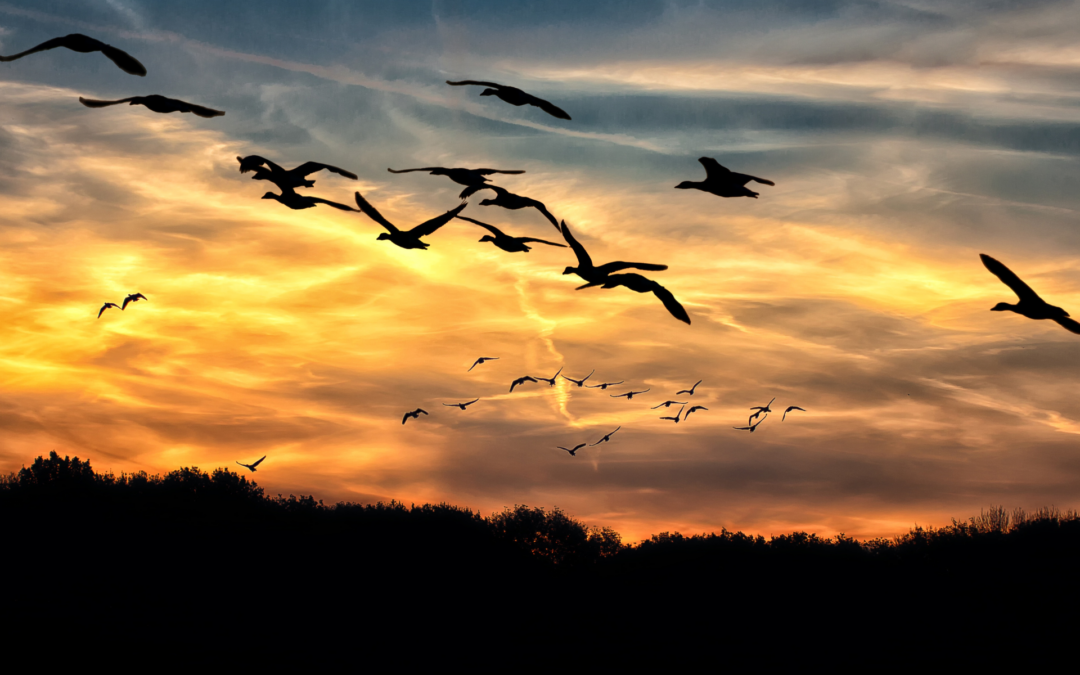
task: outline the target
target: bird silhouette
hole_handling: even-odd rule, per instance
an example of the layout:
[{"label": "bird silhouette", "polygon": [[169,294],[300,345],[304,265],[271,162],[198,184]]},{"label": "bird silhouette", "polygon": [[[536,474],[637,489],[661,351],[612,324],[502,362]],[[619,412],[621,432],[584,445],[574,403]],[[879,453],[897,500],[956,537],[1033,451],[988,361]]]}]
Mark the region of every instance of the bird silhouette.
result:
[{"label": "bird silhouette", "polygon": [[127,103],[131,105],[142,105],[157,113],[171,113],[175,112],[190,113],[203,118],[211,118],[225,115],[225,112],[155,94],[144,96],[137,96],[111,101],[97,100],[80,97],[79,101],[86,107],[99,108]]},{"label": "bird silhouette", "polygon": [[979,255],[986,268],[996,276],[1014,292],[1019,298],[1019,302],[1014,305],[1002,302],[994,306],[990,311],[1011,311],[1031,319],[1040,320],[1050,319],[1071,332],[1080,334],[1080,323],[1070,318],[1068,313],[1064,309],[1048,304],[1014,273],[1002,263],[984,253]]},{"label": "bird silhouette", "polygon": [[272,192],[268,192],[263,195],[262,199],[272,199],[294,210],[301,210],[315,207],[319,204],[325,204],[340,210],[355,212],[358,210],[349,206],[328,200],[322,198],[298,194],[292,188],[286,189],[283,188],[280,195]]},{"label": "bird silhouette", "polygon": [[683,417],[684,422],[688,418],[690,414],[698,410],[707,410],[709,409],[703,406],[698,405],[692,407],[688,410]]},{"label": "bird silhouette", "polygon": [[418,420],[419,414],[429,415],[429,413],[421,408],[417,408],[417,409],[411,412],[405,413],[402,419],[402,424],[403,426],[410,417]]},{"label": "bird silhouette", "polygon": [[652,292],[662,303],[672,316],[690,325],[691,321],[685,309],[678,301],[671,292],[657,282],[636,273],[621,273],[608,276],[602,280],[584,285],[578,289],[599,285],[601,288],[608,289],[618,286],[622,286],[638,293]]},{"label": "bird silhouette", "polygon": [[807,410],[797,406],[789,406],[784,412],[782,418],[783,422],[786,418],[786,414],[794,410],[805,411]]},{"label": "bird silhouette", "polygon": [[110,302],[106,302],[99,311],[98,319],[106,309],[110,308],[114,308],[123,309],[119,305]]},{"label": "bird silhouette", "polygon": [[236,156],[240,164],[240,173],[254,172],[252,180],[268,180],[283,190],[289,190],[302,187],[313,187],[315,181],[305,178],[310,174],[325,170],[355,180],[359,179],[356,174],[330,165],[309,161],[288,170],[269,160],[257,155],[243,157]]},{"label": "bird silhouette", "polygon": [[667,408],[674,404],[685,405],[687,402],[681,402],[669,400],[650,408],[654,410],[663,407]]},{"label": "bird silhouette", "polygon": [[549,386],[554,387],[556,382],[556,378],[558,378],[563,368],[561,366],[556,374],[549,378],[534,376],[537,381],[544,381],[549,383]]},{"label": "bird silhouette", "polygon": [[755,424],[745,427],[733,427],[733,429],[740,430],[747,430],[753,433],[757,426],[758,426],[767,418],[767,414],[760,420]]},{"label": "bird silhouette", "polygon": [[620,381],[618,382],[610,382],[594,385],[585,385],[586,388],[599,388],[605,390],[610,386],[612,386],[624,383],[624,381]]},{"label": "bird silhouette", "polygon": [[461,204],[454,209],[414,227],[409,230],[400,230],[383,217],[375,208],[362,197],[360,193],[356,191],[355,199],[362,212],[389,231],[378,235],[377,240],[389,240],[397,246],[407,249],[427,249],[430,244],[420,241],[420,237],[430,235],[451,220],[466,207],[466,203]]},{"label": "bird silhouette", "polygon": [[444,406],[451,407],[459,407],[462,411],[466,410],[466,407],[478,401],[480,399],[478,398],[471,401],[462,403],[455,403],[449,404],[443,403]]},{"label": "bird silhouette", "polygon": [[148,300],[145,296],[140,293],[134,293],[126,296],[123,302],[121,309],[124,310],[128,304],[132,302],[136,302],[140,300]]},{"label": "bird silhouette", "polygon": [[582,443],[577,445],[573,448],[568,448],[561,446],[557,446],[558,448],[566,451],[572,456],[576,456],[576,451],[587,445],[586,443]]},{"label": "bird silhouette", "polygon": [[680,408],[680,410],[674,417],[670,416],[663,416],[658,419],[664,420],[673,420],[677,424],[680,420],[680,416],[685,408],[685,405]]},{"label": "bird silhouette", "polygon": [[528,252],[532,249],[526,244],[531,243],[540,243],[557,247],[566,247],[566,245],[535,238],[525,237],[515,237],[507,235],[497,228],[482,222],[460,215],[456,218],[473,223],[486,229],[493,234],[481,237],[480,242],[491,242],[497,247],[508,252]]},{"label": "bird silhouette", "polygon": [[632,400],[633,396],[641,394],[646,393],[652,389],[650,388],[642,391],[632,391],[621,394],[615,395],[611,395],[611,397],[627,397],[628,400]]},{"label": "bird silhouette", "polygon": [[746,183],[753,181],[761,184],[773,186],[775,182],[745,174],[732,172],[718,163],[714,158],[702,157],[698,160],[704,167],[707,174],[706,179],[700,182],[684,181],[674,188],[679,189],[698,189],[722,197],[748,197],[757,198],[759,193],[752,191],[745,187]]},{"label": "bird silhouette", "polygon": [[662,271],[668,269],[666,265],[626,262],[618,261],[596,266],[583,246],[575,239],[565,221],[563,221],[561,228],[564,238],[574,252],[578,262],[577,267],[569,266],[565,268],[563,274],[575,274],[589,283],[576,289],[578,290],[602,282],[613,273],[628,269],[638,269],[648,271]]},{"label": "bird silhouette", "polygon": [[136,59],[127,53],[119,49],[82,34],[77,33],[51,39],[32,48],[10,56],[0,56],[0,61],[7,62],[13,61],[34,53],[61,47],[80,53],[100,52],[116,64],[122,70],[130,74],[141,76],[145,76],[147,72],[144,66]]},{"label": "bird silhouette", "polygon": [[677,395],[685,393],[690,395],[694,395],[697,386],[701,384],[702,380],[700,380],[693,385],[689,390],[683,390],[676,392],[676,396]]},{"label": "bird silhouette", "polygon": [[595,371],[595,369],[590,372],[590,374],[580,380],[573,379],[566,376],[561,376],[565,379],[574,383],[579,387],[582,387],[584,383]]},{"label": "bird silhouette", "polygon": [[775,401],[775,397],[774,396],[766,406],[762,406],[752,407],[749,409],[758,411],[750,416],[748,420],[748,424],[754,419],[763,413],[767,413],[772,412],[771,407],[771,403]]},{"label": "bird silhouette", "polygon": [[500,357],[479,357],[472,365],[467,372],[469,372],[478,365],[481,365],[487,361],[492,360],[498,360]]},{"label": "bird silhouette", "polygon": [[524,376],[513,381],[510,388],[510,393],[512,393],[515,387],[523,384],[526,382],[535,382],[539,381],[531,376]]},{"label": "bird silhouette", "polygon": [[589,446],[592,447],[601,444],[601,443],[610,441],[611,436],[615,434],[619,430],[621,429],[621,424],[617,429],[605,435],[600,440],[595,443]]},{"label": "bird silhouette", "polygon": [[461,168],[425,167],[402,170],[395,170],[388,168],[389,172],[397,174],[404,173],[422,171],[438,176],[446,176],[456,183],[467,187],[458,195],[463,201],[478,190],[484,188],[489,181],[486,176],[494,174],[524,174],[524,170],[502,170],[486,168],[475,169]]},{"label": "bird silhouette", "polygon": [[481,206],[497,205],[510,210],[517,210],[530,207],[536,208],[540,212],[548,219],[557,230],[559,229],[559,223],[542,202],[536,200],[511,193],[503,188],[493,185],[487,185],[479,189],[492,190],[496,192],[496,199],[484,199],[479,202]]},{"label": "bird silhouette", "polygon": [[238,462],[235,462],[239,465],[249,469],[251,472],[255,472],[257,466],[266,458],[265,454],[264,456],[252,464],[249,465]]},{"label": "bird silhouette", "polygon": [[505,102],[515,106],[530,105],[535,106],[552,116],[566,120],[572,119],[566,112],[549,102],[514,87],[485,81],[464,80],[466,81],[447,81],[447,85],[456,86],[476,85],[487,87],[480,95],[485,96],[495,96]]}]

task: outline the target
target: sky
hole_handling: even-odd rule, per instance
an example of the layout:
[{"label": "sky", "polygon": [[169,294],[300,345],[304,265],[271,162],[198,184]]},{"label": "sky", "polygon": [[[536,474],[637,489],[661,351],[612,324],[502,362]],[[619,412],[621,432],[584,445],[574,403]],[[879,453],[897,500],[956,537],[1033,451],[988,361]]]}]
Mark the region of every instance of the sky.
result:
[{"label": "sky", "polygon": [[[165,472],[184,466],[236,468],[266,455],[253,478],[271,494],[312,494],[326,502],[447,502],[491,513],[516,504],[560,509],[591,525],[612,527],[631,542],[662,531],[892,536],[918,525],[943,525],[989,506],[1080,508],[1080,338],[1055,324],[988,309],[1016,298],[978,260],[981,252],[1003,261],[1050,303],[1080,312],[1080,55],[1078,2],[551,1],[241,2],[114,0],[0,2],[0,53],[12,54],[68,32],[88,34],[131,53],[148,68],[145,79],[125,74],[103,56],[56,49],[0,65],[0,469],[15,471],[51,450],[90,460],[97,470]],[[669,265],[649,274],[684,304],[693,324],[676,322],[654,296],[619,288],[578,290],[571,250],[538,245],[530,253],[507,253],[479,240],[484,230],[457,220],[427,238],[430,250],[404,250],[376,237],[383,229],[364,215],[321,206],[296,212],[261,196],[274,186],[238,172],[237,157],[255,153],[290,168],[311,159],[351,170],[358,181],[323,172],[306,193],[350,205],[357,190],[392,222],[406,229],[457,206],[461,185],[426,173],[390,174],[386,169],[438,166],[525,170],[493,182],[540,201],[569,226],[597,262],[625,260]],[[724,198],[674,185],[705,178],[699,156],[776,183],[756,186],[760,199]],[[481,191],[461,213],[514,234],[558,241],[560,236],[537,211],[480,206]],[[228,112],[213,120],[140,107],[83,108],[77,97],[113,99],[153,92]],[[494,80],[548,99],[571,114],[570,122],[444,83],[460,79]],[[508,394],[510,381],[525,375],[549,377],[561,368],[570,377],[626,383],[606,390],[527,383]],[[708,407],[676,425],[649,408],[670,398]],[[774,413],[753,433],[732,429],[775,396]],[[149,299],[95,318],[101,305],[137,291]],[[594,442],[620,426],[610,442],[569,455],[558,447]],[[401,425],[402,414],[419,406],[432,414]],[[441,405],[480,397],[467,411]],[[631,400],[610,396],[632,389],[650,391]],[[674,396],[701,379],[692,398]],[[480,355],[500,358],[467,371]]]}]

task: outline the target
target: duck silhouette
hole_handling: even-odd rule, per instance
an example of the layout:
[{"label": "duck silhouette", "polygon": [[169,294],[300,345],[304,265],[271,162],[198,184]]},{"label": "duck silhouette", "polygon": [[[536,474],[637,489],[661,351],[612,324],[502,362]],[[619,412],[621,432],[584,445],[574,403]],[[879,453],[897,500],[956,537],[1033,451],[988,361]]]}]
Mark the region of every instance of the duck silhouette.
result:
[{"label": "duck silhouette", "polygon": [[397,246],[407,249],[427,249],[430,245],[419,238],[433,233],[451,220],[468,205],[464,203],[451,210],[435,218],[429,220],[409,230],[400,230],[383,217],[375,208],[362,197],[360,193],[356,191],[355,198],[361,211],[370,218],[384,227],[389,231],[378,235],[377,240],[389,240]]},{"label": "duck silhouette", "polygon": [[692,407],[687,411],[683,417],[684,422],[688,418],[690,414],[698,410],[707,410],[709,409],[703,406],[698,405]]},{"label": "duck silhouette", "polygon": [[474,362],[467,372],[469,372],[478,365],[483,365],[486,361],[495,360],[499,360],[499,357],[480,357]]},{"label": "duck silhouette", "polygon": [[248,468],[251,472],[255,472],[258,465],[264,460],[265,460],[266,456],[264,455],[263,457],[256,461],[252,464],[244,464],[237,461],[236,463],[243,467]]},{"label": "duck silhouette", "polygon": [[540,243],[557,247],[566,247],[566,245],[535,238],[525,237],[515,237],[507,235],[497,228],[482,222],[460,215],[456,218],[473,223],[486,229],[493,234],[483,236],[478,242],[491,242],[497,247],[508,252],[528,252],[532,249],[526,244],[531,243]]},{"label": "duck silhouette", "polygon": [[269,160],[257,155],[251,155],[244,157],[236,156],[240,164],[240,173],[254,172],[252,180],[267,180],[273,183],[283,190],[305,187],[313,187],[315,181],[305,178],[310,174],[325,170],[356,181],[359,177],[351,172],[329,165],[310,161],[288,170]]},{"label": "duck silhouette", "polygon": [[140,293],[134,293],[126,296],[123,302],[121,309],[124,310],[128,304],[132,302],[136,302],[139,300],[148,300],[145,296]]},{"label": "duck silhouette", "polygon": [[388,168],[389,172],[397,174],[404,173],[422,171],[438,176],[446,176],[454,182],[467,187],[458,195],[463,201],[490,182],[487,176],[494,174],[524,174],[525,170],[502,170],[486,168],[475,169],[461,168],[429,167],[400,170],[395,170]]},{"label": "duck silhouette", "polygon": [[358,210],[346,205],[328,200],[322,198],[298,194],[292,188],[286,189],[283,188],[280,195],[272,192],[268,192],[263,195],[262,199],[272,199],[294,210],[301,210],[315,207],[319,204],[325,204],[340,210],[356,212]]},{"label": "duck silhouette", "polygon": [[557,446],[558,448],[566,451],[572,456],[576,456],[576,451],[586,446],[586,443],[582,443],[577,445],[573,448],[568,448],[561,446]]},{"label": "duck silhouette", "polygon": [[670,416],[663,416],[658,419],[664,420],[673,420],[677,424],[680,420],[680,416],[685,408],[685,404],[677,413],[674,417]]},{"label": "duck silhouette", "polygon": [[123,309],[118,305],[111,302],[105,302],[99,311],[98,318],[100,318],[102,314],[106,309],[110,308],[114,308]]},{"label": "duck silhouette", "polygon": [[1050,319],[1071,332],[1080,334],[1080,323],[1070,318],[1068,313],[1064,309],[1048,304],[1014,273],[1002,263],[984,253],[979,255],[986,268],[996,276],[1019,296],[1019,302],[1014,305],[1002,302],[994,306],[990,311],[1011,311],[1031,319],[1040,320]]},{"label": "duck silhouette", "polygon": [[171,113],[175,112],[190,113],[203,118],[211,118],[225,115],[225,112],[155,94],[144,96],[137,96],[111,101],[98,100],[79,97],[79,101],[86,107],[99,108],[127,103],[131,105],[142,105],[157,113]]},{"label": "duck silhouette", "polygon": [[795,406],[789,406],[784,412],[782,417],[782,421],[786,420],[786,414],[792,411],[796,410],[803,411],[807,411],[801,407]]},{"label": "duck silhouette", "polygon": [[602,390],[606,390],[610,386],[618,385],[624,383],[624,381],[617,382],[608,382],[595,385],[585,385],[586,388],[599,388]]},{"label": "duck silhouette", "polygon": [[536,208],[540,212],[548,219],[557,230],[559,229],[559,223],[542,202],[536,200],[511,193],[503,188],[493,185],[487,185],[480,189],[496,191],[496,199],[484,199],[480,201],[480,206],[485,206],[496,205],[511,210],[517,210],[530,207]]},{"label": "duck silhouette", "polygon": [[409,418],[413,418],[418,420],[419,414],[429,415],[429,413],[421,408],[417,408],[414,411],[405,413],[402,419],[402,425],[404,425]]},{"label": "duck silhouette", "polygon": [[595,371],[595,368],[588,375],[583,378],[579,380],[574,379],[566,376],[561,376],[565,379],[574,383],[579,387],[582,387],[585,381],[589,379]]},{"label": "duck silhouette", "polygon": [[602,437],[599,441],[590,445],[591,448],[602,443],[610,441],[612,435],[621,429],[621,425],[616,429]]},{"label": "duck silhouette", "polygon": [[480,399],[478,398],[471,401],[460,403],[455,403],[449,404],[443,403],[444,406],[451,407],[457,407],[464,411],[466,407],[478,401]]},{"label": "duck silhouette", "polygon": [[654,410],[662,407],[669,408],[673,404],[685,405],[687,402],[681,402],[669,400],[654,406],[650,409]]},{"label": "duck silhouette", "polygon": [[556,380],[560,375],[563,368],[561,366],[556,374],[550,378],[546,378],[538,376],[533,376],[538,382],[541,381],[548,382],[550,387],[554,387],[556,383]]},{"label": "duck silhouette", "polygon": [[690,395],[694,395],[697,386],[701,384],[702,380],[698,380],[689,390],[682,390],[675,393],[678,395],[685,393]]},{"label": "duck silhouette", "polygon": [[751,191],[744,186],[751,181],[770,186],[776,185],[772,181],[745,174],[732,172],[718,163],[714,158],[702,157],[697,160],[703,165],[706,171],[706,179],[700,182],[684,181],[674,188],[679,189],[698,189],[724,198],[737,197],[748,197],[757,198],[759,193]]},{"label": "duck silhouette", "polygon": [[488,87],[479,95],[484,96],[495,96],[505,102],[515,106],[530,105],[535,106],[552,116],[566,120],[572,119],[566,112],[549,102],[514,87],[486,81],[463,80],[465,81],[446,81],[449,86],[461,86],[474,85]]},{"label": "duck silhouette", "polygon": [[132,75],[145,76],[147,72],[144,66],[136,59],[129,54],[119,49],[82,34],[77,33],[51,39],[32,48],[10,56],[0,56],[0,61],[5,62],[13,61],[34,53],[61,47],[80,53],[100,52],[108,58],[122,70]]},{"label": "duck silhouette", "polygon": [[625,397],[629,400],[633,400],[632,399],[635,395],[639,395],[652,390],[650,388],[640,391],[631,391],[624,393],[616,395],[611,395],[611,397]]},{"label": "duck silhouette", "polygon": [[523,376],[523,377],[513,380],[509,392],[512,393],[514,388],[527,382],[531,382],[536,383],[537,379],[530,376]]}]

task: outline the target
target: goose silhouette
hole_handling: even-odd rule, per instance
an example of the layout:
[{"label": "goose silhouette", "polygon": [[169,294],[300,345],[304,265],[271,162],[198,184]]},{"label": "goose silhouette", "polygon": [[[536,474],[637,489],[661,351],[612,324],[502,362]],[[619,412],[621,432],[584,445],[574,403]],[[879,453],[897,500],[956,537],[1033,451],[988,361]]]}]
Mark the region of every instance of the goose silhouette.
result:
[{"label": "goose silhouette", "polygon": [[102,314],[106,309],[110,308],[114,308],[123,309],[118,305],[111,302],[105,302],[99,311],[98,318],[100,318]]},{"label": "goose silhouette", "polygon": [[697,386],[701,384],[702,380],[698,380],[689,390],[683,390],[676,392],[676,395],[684,394],[685,393],[689,395],[694,395]]},{"label": "goose silhouette", "polygon": [[465,80],[463,81],[446,81],[449,86],[461,86],[474,85],[488,87],[479,95],[484,96],[495,96],[505,102],[514,106],[531,105],[539,108],[550,115],[565,120],[572,119],[566,112],[549,102],[545,100],[525,92],[517,88],[488,81],[481,81]]},{"label": "goose silhouette", "polygon": [[319,204],[324,204],[340,210],[355,212],[357,210],[343,204],[317,197],[297,194],[292,188],[286,189],[283,188],[280,195],[272,192],[268,192],[263,195],[262,199],[272,199],[294,210],[300,210],[313,208]]},{"label": "goose silhouette", "polygon": [[613,431],[603,436],[600,440],[595,443],[589,446],[592,447],[600,444],[606,442],[610,441],[612,435],[621,429],[621,425]]},{"label": "goose silhouette", "polygon": [[652,390],[650,388],[640,391],[631,391],[624,393],[616,395],[611,395],[611,397],[625,397],[629,400],[632,400],[633,396],[642,394]]},{"label": "goose silhouette", "polygon": [[556,374],[550,378],[546,378],[538,376],[533,376],[537,381],[541,381],[548,382],[550,387],[554,387],[556,383],[556,380],[560,375],[563,368],[561,366]]},{"label": "goose silhouette", "polygon": [[171,113],[175,112],[190,113],[203,118],[211,118],[225,115],[225,112],[155,94],[144,96],[137,96],[111,101],[97,100],[80,97],[79,100],[85,107],[100,108],[128,103],[130,105],[142,105],[155,113]]},{"label": "goose silhouette", "polygon": [[511,193],[503,188],[493,185],[486,185],[480,189],[494,190],[496,194],[496,199],[484,199],[479,202],[481,206],[496,205],[511,210],[517,210],[530,207],[535,208],[548,219],[558,231],[559,223],[542,202],[536,200]]},{"label": "goose silhouette", "polygon": [[420,414],[429,415],[429,413],[421,408],[418,408],[413,411],[405,413],[402,419],[402,425],[404,425],[409,418],[418,419]]},{"label": "goose silhouette", "polygon": [[692,407],[687,411],[683,417],[684,422],[688,418],[690,414],[698,410],[708,410],[708,408],[703,406],[698,405]]},{"label": "goose silhouette", "polygon": [[426,250],[430,244],[421,241],[420,237],[430,235],[451,220],[466,207],[465,203],[439,216],[429,220],[409,230],[400,230],[386,219],[369,203],[359,193],[355,192],[355,199],[361,211],[370,218],[384,227],[389,231],[378,235],[377,240],[388,240],[401,248]]},{"label": "goose silhouette", "polygon": [[449,404],[443,403],[444,406],[451,407],[457,407],[464,411],[466,407],[478,401],[480,399],[478,398],[471,401],[460,403],[453,403]]},{"label": "goose silhouette", "polygon": [[582,443],[577,445],[573,448],[568,448],[561,446],[557,446],[558,448],[566,451],[572,456],[576,456],[576,451],[586,446],[586,443]]},{"label": "goose silhouette", "polygon": [[5,62],[13,61],[34,53],[61,47],[80,53],[100,52],[108,58],[122,70],[132,75],[145,76],[147,72],[145,67],[136,59],[129,54],[119,49],[82,34],[77,33],[51,39],[25,51],[9,56],[0,56],[0,61]]},{"label": "goose silhouette", "polygon": [[670,416],[663,416],[658,419],[664,420],[673,420],[677,424],[680,420],[680,416],[685,408],[685,405],[680,408],[680,409],[674,417]]},{"label": "goose silhouette", "polygon": [[292,169],[287,170],[272,161],[256,155],[243,157],[236,156],[240,164],[240,173],[254,172],[252,180],[266,180],[273,183],[283,190],[305,187],[313,187],[315,181],[306,179],[308,175],[324,170],[355,180],[359,179],[356,174],[333,166],[311,161],[306,162]]},{"label": "goose silhouette", "polygon": [[792,411],[796,410],[803,411],[807,411],[801,407],[795,406],[789,406],[784,412],[782,417],[782,421],[786,420],[786,414]]},{"label": "goose silhouette", "polygon": [[525,376],[520,378],[513,380],[509,391],[511,393],[513,392],[514,388],[527,382],[531,382],[535,383],[539,380],[530,376]]},{"label": "goose silhouette", "polygon": [[589,379],[595,371],[595,369],[590,372],[590,374],[579,380],[574,379],[566,376],[561,376],[565,379],[574,383],[579,387],[582,387],[585,381]]},{"label": "goose silhouette", "polygon": [[126,296],[121,307],[122,310],[126,309],[127,305],[132,302],[136,302],[140,300],[148,300],[145,296],[140,293],[134,293]]},{"label": "goose silhouette", "polygon": [[1025,317],[1036,320],[1051,320],[1073,333],[1080,334],[1080,323],[1070,318],[1068,313],[1064,309],[1048,304],[1014,273],[1002,263],[984,253],[979,255],[985,267],[1018,295],[1019,302],[1014,305],[1002,302],[994,306],[990,311],[1011,311]]},{"label": "goose silhouette", "polygon": [[702,157],[697,160],[704,166],[707,175],[705,181],[698,182],[690,181],[683,181],[674,188],[679,189],[698,189],[724,198],[737,197],[748,197],[757,198],[759,193],[751,191],[744,186],[751,181],[770,186],[776,185],[772,181],[745,174],[732,172],[718,163],[714,158]]},{"label": "goose silhouette", "polygon": [[466,186],[459,196],[461,200],[465,200],[477,191],[485,187],[489,180],[486,176],[494,174],[524,174],[525,170],[502,170],[486,168],[475,169],[461,168],[426,167],[401,170],[395,170],[388,168],[389,172],[397,174],[422,171],[438,176],[446,176],[456,183]]},{"label": "goose silhouette", "polygon": [[507,235],[497,228],[480,221],[458,215],[456,218],[470,222],[487,229],[491,234],[482,237],[478,242],[491,242],[497,247],[508,252],[528,252],[532,249],[526,244],[531,243],[540,243],[557,247],[566,247],[566,245],[535,238],[525,237],[515,237]]},{"label": "goose silhouette", "polygon": [[243,467],[248,468],[251,472],[255,472],[258,465],[264,460],[265,460],[266,456],[264,455],[263,457],[256,461],[252,464],[244,464],[237,461],[236,463]]},{"label": "goose silhouette", "polygon": [[754,430],[767,418],[767,414],[758,421],[758,422],[752,425],[745,427],[733,427],[733,429],[740,430],[749,430],[752,434]]}]

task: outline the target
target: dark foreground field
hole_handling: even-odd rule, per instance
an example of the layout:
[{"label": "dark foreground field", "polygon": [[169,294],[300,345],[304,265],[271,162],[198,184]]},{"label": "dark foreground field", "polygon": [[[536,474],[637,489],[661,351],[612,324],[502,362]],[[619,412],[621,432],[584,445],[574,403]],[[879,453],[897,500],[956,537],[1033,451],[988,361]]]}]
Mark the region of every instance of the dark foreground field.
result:
[{"label": "dark foreground field", "polygon": [[96,474],[87,463],[53,454],[0,481],[0,524],[3,528],[5,646],[54,661],[146,652],[179,662],[222,650],[251,663],[348,659],[356,668],[528,670],[544,667],[606,668],[703,662],[710,671],[736,664],[765,668],[772,665],[879,670],[948,654],[969,663],[1023,655],[1030,663],[1071,646],[1077,627],[1077,567],[1080,562],[1080,515],[1045,509],[1033,515],[996,509],[940,529],[917,529],[891,540],[825,539],[799,532],[767,539],[735,533],[687,536],[666,533],[629,547],[611,530],[589,528],[562,513],[519,506],[488,517],[451,505],[325,505],[309,497],[267,498],[256,484],[230,471],[184,468],[164,476]]}]

